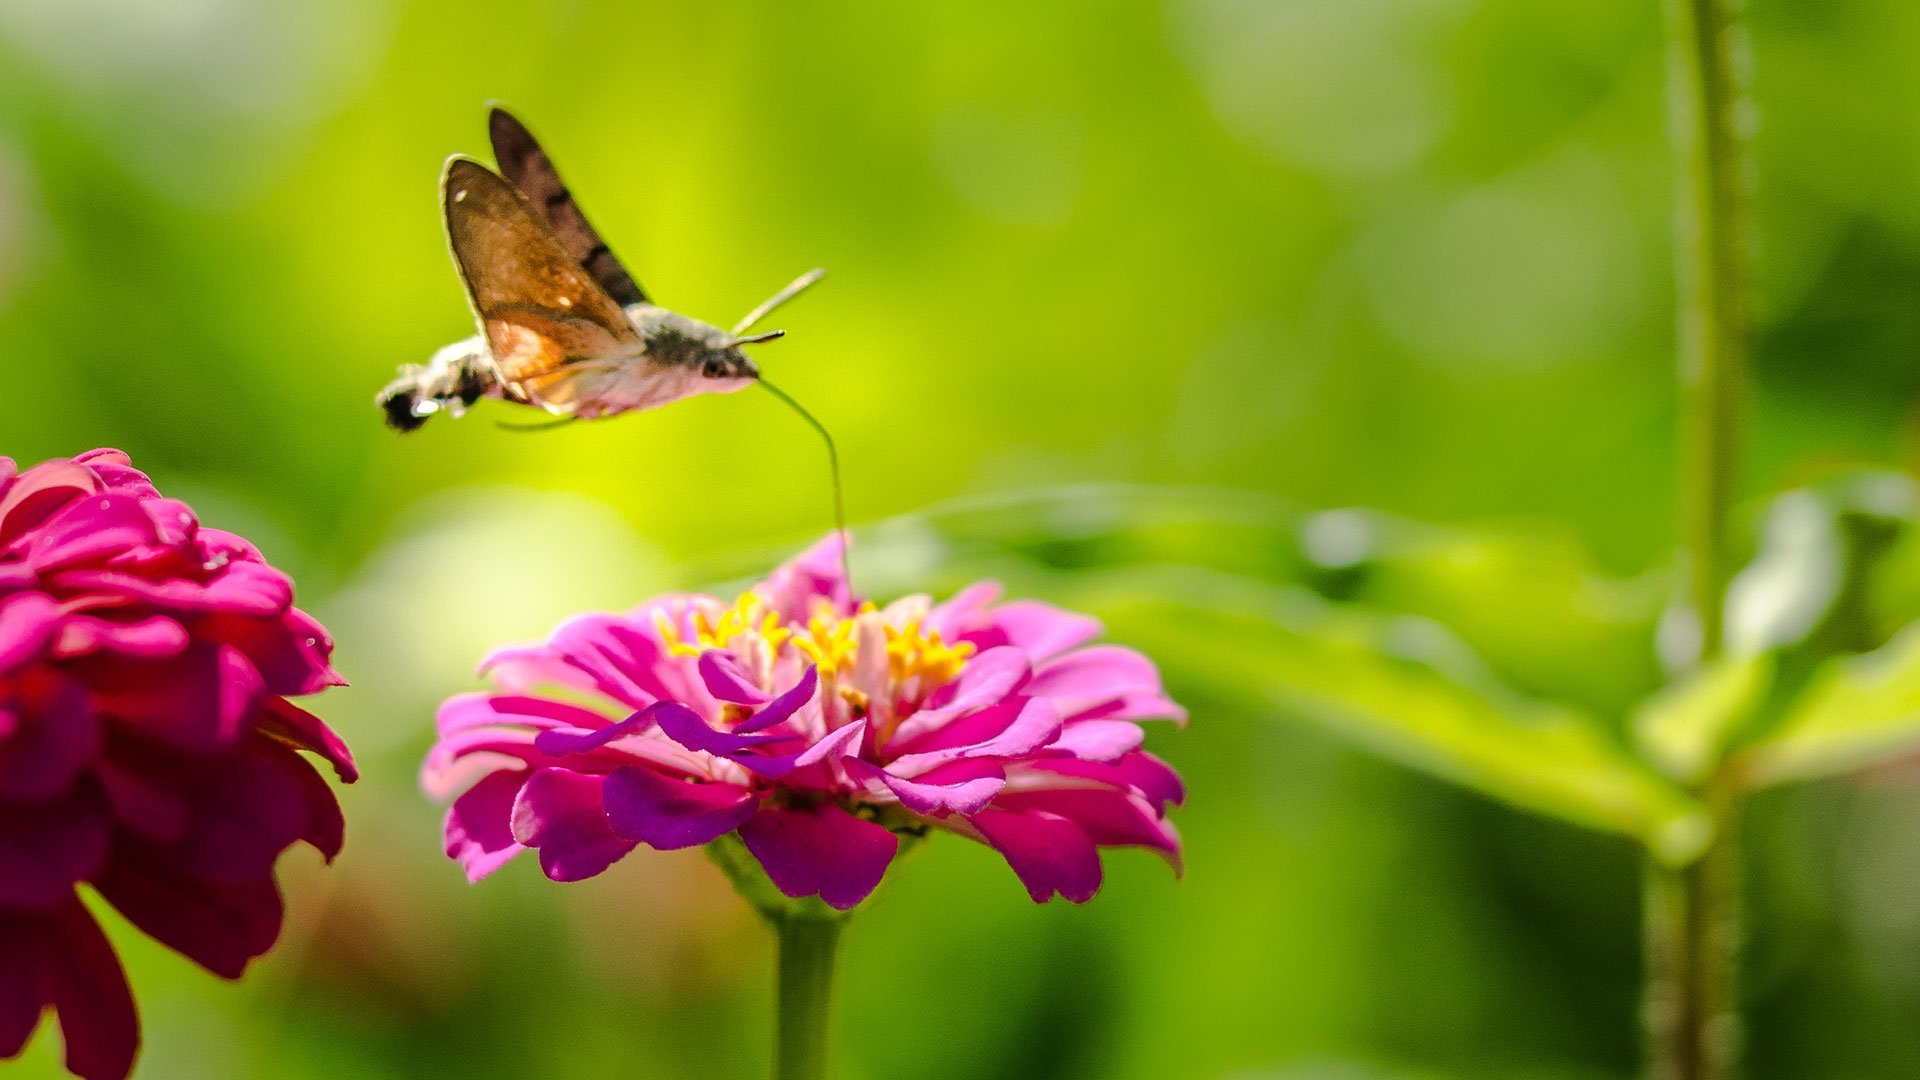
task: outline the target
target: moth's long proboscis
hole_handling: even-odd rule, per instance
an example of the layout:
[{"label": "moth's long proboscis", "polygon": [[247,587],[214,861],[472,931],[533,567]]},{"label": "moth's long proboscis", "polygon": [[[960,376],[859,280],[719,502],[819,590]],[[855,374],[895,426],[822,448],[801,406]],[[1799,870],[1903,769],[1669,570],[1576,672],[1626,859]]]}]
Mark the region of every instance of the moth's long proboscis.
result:
[{"label": "moth's long proboscis", "polygon": [[854,588],[848,551],[850,539],[847,529],[840,465],[836,444],[825,426],[795,399],[763,377],[757,380],[760,385],[792,409],[821,436],[826,446],[831,472],[835,525],[841,541],[840,550],[841,569],[851,595]]}]

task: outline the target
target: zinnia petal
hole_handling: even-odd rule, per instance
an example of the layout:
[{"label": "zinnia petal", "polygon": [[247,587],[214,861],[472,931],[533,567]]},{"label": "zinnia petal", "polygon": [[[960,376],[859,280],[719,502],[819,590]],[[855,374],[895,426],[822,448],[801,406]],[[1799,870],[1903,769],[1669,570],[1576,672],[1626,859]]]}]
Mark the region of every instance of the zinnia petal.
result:
[{"label": "zinnia petal", "polygon": [[735,830],[753,815],[761,799],[749,789],[721,783],[697,783],[669,777],[642,766],[625,766],[609,775],[604,786],[604,808],[615,834],[664,851],[701,845]]},{"label": "zinnia petal", "polygon": [[512,813],[513,838],[527,847],[538,848],[542,870],[554,881],[580,880],[598,875],[633,849],[635,843],[614,834],[603,806],[602,787],[605,778],[554,768],[535,770],[518,794]]},{"label": "zinnia petal", "polygon": [[777,887],[790,898],[817,896],[837,910],[848,910],[860,903],[879,885],[898,848],[898,838],[886,828],[854,816],[830,803],[809,809],[763,809],[739,828],[740,837]]}]

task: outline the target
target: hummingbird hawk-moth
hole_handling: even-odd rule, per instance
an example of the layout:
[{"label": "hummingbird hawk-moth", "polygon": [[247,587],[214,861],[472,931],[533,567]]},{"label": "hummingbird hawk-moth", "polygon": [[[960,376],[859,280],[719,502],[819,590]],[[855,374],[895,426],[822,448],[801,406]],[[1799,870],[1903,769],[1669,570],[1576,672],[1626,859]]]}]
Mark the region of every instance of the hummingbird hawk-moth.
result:
[{"label": "hummingbird hawk-moth", "polygon": [[458,154],[445,165],[441,185],[443,215],[451,253],[481,333],[441,349],[424,365],[407,365],[376,399],[389,425],[402,432],[415,430],[438,411],[457,416],[484,397],[526,404],[565,419],[589,419],[654,408],[697,394],[736,392],[761,378],[742,346],[776,339],[783,331],[747,335],[753,324],[821,277],[819,269],[802,276],[727,331],[653,304],[588,221],[538,142],[510,112],[494,107],[489,128],[499,173]]}]

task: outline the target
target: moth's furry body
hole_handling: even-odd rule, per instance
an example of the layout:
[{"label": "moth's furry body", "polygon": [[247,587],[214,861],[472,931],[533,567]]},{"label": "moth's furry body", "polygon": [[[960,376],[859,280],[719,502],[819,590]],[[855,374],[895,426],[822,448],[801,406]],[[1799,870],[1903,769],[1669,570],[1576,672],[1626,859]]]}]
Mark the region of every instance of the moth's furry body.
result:
[{"label": "moth's furry body", "polygon": [[437,412],[457,417],[483,397],[532,405],[554,415],[590,419],[656,408],[702,393],[729,393],[747,387],[760,375],[757,368],[722,329],[652,304],[638,303],[623,308],[639,340],[604,355],[569,357],[562,366],[542,379],[513,382],[501,378],[485,337],[479,334],[439,349],[426,365],[408,365],[378,398],[390,426],[403,431],[416,429]]},{"label": "moth's furry body", "polygon": [[390,427],[411,432],[439,411],[456,415],[486,397],[537,407],[559,417],[590,419],[655,408],[698,394],[735,392],[758,379],[760,371],[739,347],[780,336],[778,331],[742,338],[755,321],[818,278],[819,271],[804,276],[728,331],[653,304],[592,228],[543,151],[524,126],[502,109],[492,111],[489,127],[500,174],[464,156],[450,159],[442,178],[442,205],[451,253],[481,333],[439,350],[425,365],[406,365],[376,399]]}]

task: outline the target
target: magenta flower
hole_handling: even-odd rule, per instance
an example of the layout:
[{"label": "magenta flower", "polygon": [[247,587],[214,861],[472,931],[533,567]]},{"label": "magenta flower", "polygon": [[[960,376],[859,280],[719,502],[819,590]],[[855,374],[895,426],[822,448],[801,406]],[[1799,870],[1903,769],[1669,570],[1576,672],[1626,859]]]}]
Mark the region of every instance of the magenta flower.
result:
[{"label": "magenta flower", "polygon": [[85,882],[139,929],[217,974],[233,978],[276,941],[283,911],[273,869],[281,851],[304,840],[331,859],[342,843],[342,816],[329,786],[296,750],[315,751],[347,782],[356,774],[347,748],[321,721],[286,701],[342,682],[327,663],[332,644],[320,625],[292,605],[292,583],[238,536],[202,527],[186,504],[165,498],[117,451],[99,450],[18,473],[12,460],[0,457],[0,1059],[18,1055],[48,1006],[57,1011],[70,1071],[89,1080],[118,1080],[130,1072],[140,1039],[134,1005],[120,963],[76,891]]},{"label": "magenta flower", "polygon": [[[1168,765],[1142,750],[1141,719],[1183,719],[1148,659],[1126,648],[1086,644],[1101,630],[1096,620],[1028,600],[996,604],[998,585],[979,583],[943,604],[915,595],[881,608],[855,600],[839,570],[839,538],[824,541],[730,605],[704,595],[665,596],[624,615],[586,615],[565,622],[546,643],[500,650],[483,664],[503,691],[460,695],[444,703],[424,776],[428,791],[444,797],[463,789],[446,818],[446,849],[475,881],[532,847],[548,877],[565,882],[594,876],[642,844],[662,850],[702,845],[735,832],[786,897],[818,897],[841,911],[857,905],[879,884],[905,835],[941,828],[989,845],[1003,854],[1034,900],[1088,901],[1102,882],[1099,847],[1145,846],[1180,868],[1180,842],[1164,811],[1184,797],[1180,780]],[[540,685],[561,688],[568,696],[537,694]]]}]

